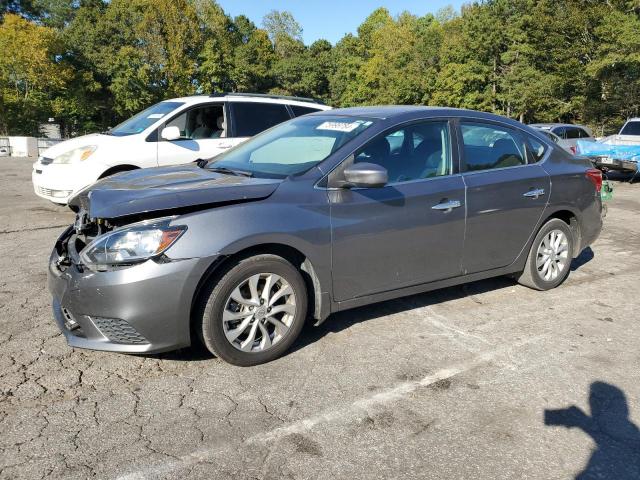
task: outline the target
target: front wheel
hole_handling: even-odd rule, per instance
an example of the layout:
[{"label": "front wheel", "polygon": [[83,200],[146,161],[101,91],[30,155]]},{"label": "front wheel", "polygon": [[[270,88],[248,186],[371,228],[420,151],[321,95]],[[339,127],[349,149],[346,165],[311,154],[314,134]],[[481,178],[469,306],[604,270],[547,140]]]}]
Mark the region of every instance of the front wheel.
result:
[{"label": "front wheel", "polygon": [[207,348],[215,355],[229,363],[240,366],[250,366],[274,360],[283,354],[297,338],[303,327],[307,311],[307,294],[304,281],[298,270],[283,258],[273,255],[258,255],[243,260],[230,267],[202,298],[201,319],[201,336]]},{"label": "front wheel", "polygon": [[552,219],[543,225],[533,241],[524,269],[516,279],[521,284],[539,290],[548,290],[554,288],[562,283],[569,273],[574,249],[574,239],[570,228],[564,221],[557,219]]}]

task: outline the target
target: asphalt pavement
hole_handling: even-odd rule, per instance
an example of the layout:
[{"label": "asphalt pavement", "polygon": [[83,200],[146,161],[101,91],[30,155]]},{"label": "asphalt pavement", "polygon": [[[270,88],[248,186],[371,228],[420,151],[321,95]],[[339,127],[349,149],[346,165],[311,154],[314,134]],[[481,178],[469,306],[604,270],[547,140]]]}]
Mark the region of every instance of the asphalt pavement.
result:
[{"label": "asphalt pavement", "polygon": [[198,347],[160,355],[136,356],[73,349],[67,346],[53,321],[46,283],[47,260],[56,237],[74,219],[70,211],[35,197],[30,181],[31,159],[0,159],[0,478],[209,479],[545,479],[595,478],[608,479],[640,478],[640,189],[640,185],[617,181],[601,238],[574,261],[568,281],[551,292],[536,292],[502,277],[334,314],[320,327],[309,326],[289,354],[275,362],[247,369],[226,365]]}]

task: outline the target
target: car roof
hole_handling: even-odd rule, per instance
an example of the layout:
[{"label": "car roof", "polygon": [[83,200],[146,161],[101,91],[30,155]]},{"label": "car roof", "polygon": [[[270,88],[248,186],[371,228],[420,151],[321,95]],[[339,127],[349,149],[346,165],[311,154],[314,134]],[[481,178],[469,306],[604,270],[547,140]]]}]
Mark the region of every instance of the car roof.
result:
[{"label": "car roof", "polygon": [[497,121],[519,127],[524,126],[520,122],[501,116],[485,112],[447,107],[429,106],[412,106],[389,105],[385,106],[377,106],[355,107],[333,109],[329,112],[315,112],[309,115],[332,115],[369,118],[385,120],[407,120],[434,117],[463,117],[467,116],[480,119]]},{"label": "car roof", "polygon": [[541,128],[570,127],[575,127],[587,129],[589,128],[585,126],[580,124],[562,123],[535,123],[533,124],[529,124],[529,126],[536,128]]},{"label": "car roof", "polygon": [[295,105],[318,109],[319,110],[327,110],[332,108],[318,100],[310,98],[290,96],[262,94],[246,93],[216,93],[209,95],[197,95],[168,99],[163,101],[172,101],[185,103],[191,105],[213,101],[226,101],[230,102],[239,101],[246,102],[269,103]]},{"label": "car roof", "polygon": [[535,125],[528,125],[535,130],[539,131],[546,135],[550,135],[557,138],[561,140],[561,139],[558,135],[551,131],[543,128],[538,127]]}]

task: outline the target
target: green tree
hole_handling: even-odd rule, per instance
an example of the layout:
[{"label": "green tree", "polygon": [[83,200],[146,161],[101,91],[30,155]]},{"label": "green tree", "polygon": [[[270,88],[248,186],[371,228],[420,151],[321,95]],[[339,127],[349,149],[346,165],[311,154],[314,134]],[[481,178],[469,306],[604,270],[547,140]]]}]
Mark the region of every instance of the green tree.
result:
[{"label": "green tree", "polygon": [[283,57],[287,56],[291,54],[290,49],[297,49],[296,53],[299,52],[298,46],[302,43],[302,28],[290,12],[273,10],[263,17],[263,25],[268,34],[270,39],[274,45],[277,54]]},{"label": "green tree", "polygon": [[60,50],[58,35],[53,29],[32,23],[15,14],[6,14],[0,26],[0,131],[6,133],[38,135],[38,124],[45,120],[51,110],[51,104],[55,97],[63,93],[72,75],[70,68],[57,60]]},{"label": "green tree", "polygon": [[273,85],[272,66],[275,60],[275,53],[271,42],[266,31],[254,27],[250,32],[244,31],[241,44],[235,48],[234,55],[234,62],[233,79],[235,87],[234,90],[242,92],[264,92],[269,90]]}]

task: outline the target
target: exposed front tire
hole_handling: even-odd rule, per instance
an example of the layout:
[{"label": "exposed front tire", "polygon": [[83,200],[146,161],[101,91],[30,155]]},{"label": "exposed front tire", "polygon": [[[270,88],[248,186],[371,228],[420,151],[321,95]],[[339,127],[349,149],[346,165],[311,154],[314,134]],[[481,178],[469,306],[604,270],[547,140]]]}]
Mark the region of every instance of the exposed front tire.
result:
[{"label": "exposed front tire", "polygon": [[205,345],[212,353],[228,363],[240,366],[249,366],[267,362],[280,357],[298,337],[304,325],[307,312],[307,293],[304,281],[298,270],[286,260],[276,255],[256,255],[242,260],[228,268],[222,276],[204,292],[199,309],[201,336]]},{"label": "exposed front tire", "polygon": [[563,221],[559,219],[551,219],[541,227],[533,242],[523,271],[515,279],[521,284],[537,290],[548,290],[556,287],[562,283],[569,274],[574,248],[574,241],[573,234],[569,226]]}]

